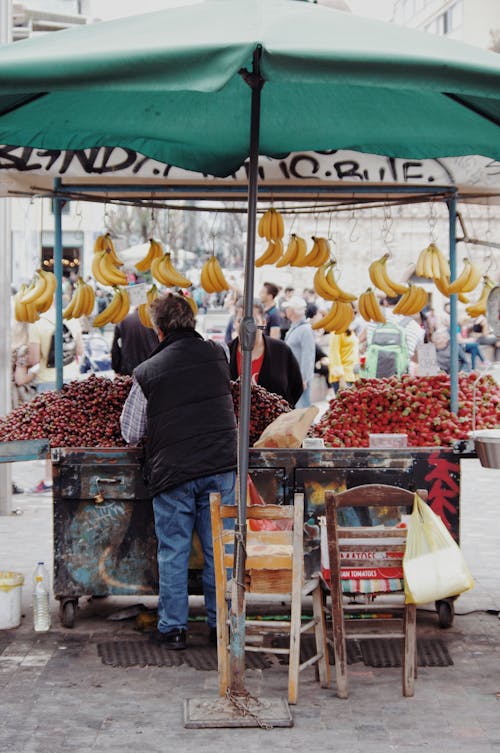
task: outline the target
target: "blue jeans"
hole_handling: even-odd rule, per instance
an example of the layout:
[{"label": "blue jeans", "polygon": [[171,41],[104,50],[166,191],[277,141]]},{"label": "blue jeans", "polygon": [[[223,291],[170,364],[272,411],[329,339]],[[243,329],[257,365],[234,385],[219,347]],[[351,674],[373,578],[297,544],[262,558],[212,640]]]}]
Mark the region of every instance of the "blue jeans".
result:
[{"label": "blue jeans", "polygon": [[208,626],[212,627],[216,626],[216,609],[215,582],[209,496],[210,492],[220,492],[222,504],[228,505],[235,504],[235,473],[231,471],[207,476],[183,483],[173,489],[159,494],[153,498],[156,536],[158,540],[157,554],[159,575],[158,628],[159,632],[167,632],[175,628],[187,629],[189,611],[188,592],[188,563],[191,549],[193,529],[197,531],[202,546],[204,561],[202,580]]}]

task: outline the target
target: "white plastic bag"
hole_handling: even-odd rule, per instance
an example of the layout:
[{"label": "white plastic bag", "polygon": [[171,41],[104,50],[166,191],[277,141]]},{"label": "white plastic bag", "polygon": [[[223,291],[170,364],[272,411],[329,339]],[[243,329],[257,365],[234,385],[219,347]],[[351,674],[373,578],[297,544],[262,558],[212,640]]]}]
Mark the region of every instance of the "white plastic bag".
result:
[{"label": "white plastic bag", "polygon": [[423,604],[457,595],[473,587],[474,582],[461,551],[442,521],[419,496],[415,493],[413,510],[408,522],[408,538],[403,563],[403,569],[405,581],[405,603]]}]

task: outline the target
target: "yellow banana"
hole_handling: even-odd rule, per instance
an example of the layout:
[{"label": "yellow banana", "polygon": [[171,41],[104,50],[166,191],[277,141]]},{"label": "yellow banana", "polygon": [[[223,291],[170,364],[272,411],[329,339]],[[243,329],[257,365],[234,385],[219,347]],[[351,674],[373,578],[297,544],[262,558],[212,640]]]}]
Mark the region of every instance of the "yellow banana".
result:
[{"label": "yellow banana", "polygon": [[102,327],[111,322],[121,308],[122,302],[121,290],[116,287],[113,297],[107,307],[94,318],[92,325],[93,327],[98,328]]},{"label": "yellow banana", "polygon": [[264,265],[276,263],[282,255],[282,243],[280,240],[274,241],[275,240],[270,240],[266,249],[255,261],[255,266],[258,267],[264,266]]},{"label": "yellow banana", "polygon": [[301,267],[305,267],[305,260],[307,256],[307,248],[306,241],[301,236],[296,236],[297,249],[297,253],[294,259],[290,264],[292,266]]},{"label": "yellow banana", "polygon": [[215,286],[215,292],[222,292],[222,290],[229,290],[229,284],[226,279],[223,273],[222,269],[218,260],[214,254],[211,259],[211,264],[209,273],[212,281]]},{"label": "yellow banana", "polygon": [[323,237],[317,237],[316,239],[318,246],[318,255],[314,263],[314,266],[319,266],[326,263],[330,258],[330,253],[331,253],[329,241]]},{"label": "yellow banana", "polygon": [[476,288],[481,279],[481,272],[478,267],[471,262],[469,258],[464,258],[464,266],[461,273],[449,286],[449,294],[470,292]]},{"label": "yellow banana", "polygon": [[381,259],[377,259],[370,264],[368,270],[370,279],[373,285],[390,297],[394,297],[396,293],[386,282],[382,267],[383,267],[382,257]]},{"label": "yellow banana", "polygon": [[257,231],[259,237],[264,238],[270,240],[270,219],[269,210],[267,210],[261,217],[258,224]]},{"label": "yellow banana", "polygon": [[164,279],[168,280],[167,284],[170,286],[184,287],[190,287],[193,283],[178,271],[173,264],[170,253],[166,253],[160,261],[159,267],[161,268],[161,272]]},{"label": "yellow banana", "polygon": [[143,326],[153,329],[154,326],[149,314],[149,304],[145,303],[139,305],[137,309],[139,318]]},{"label": "yellow banana", "polygon": [[153,239],[150,239],[150,244],[146,256],[135,265],[135,267],[138,271],[142,273],[147,272],[150,270],[153,259],[161,257],[163,255],[163,251],[161,246],[158,242]]},{"label": "yellow banana", "polygon": [[380,260],[381,264],[380,265],[381,274],[386,284],[388,290],[393,290],[396,295],[402,295],[408,291],[408,286],[398,282],[392,279],[389,275],[387,271],[387,262],[389,258],[388,254],[384,254],[384,256]]},{"label": "yellow banana", "polygon": [[211,264],[211,257],[203,264],[200,275],[200,283],[202,288],[209,294],[213,293],[215,292],[215,288],[210,276],[209,272],[209,268]]},{"label": "yellow banana", "polygon": [[349,303],[355,301],[357,297],[356,295],[347,292],[342,289],[338,284],[335,279],[333,271],[333,265],[331,265],[330,268],[326,274],[326,281],[333,295],[335,300]]},{"label": "yellow banana", "polygon": [[99,267],[101,274],[106,281],[107,286],[119,285],[127,285],[127,277],[124,272],[116,267],[111,250],[103,251]]},{"label": "yellow banana", "polygon": [[35,303],[40,298],[43,296],[47,288],[48,282],[47,278],[41,274],[41,270],[38,269],[32,284],[25,293],[22,299],[22,303],[27,304]]},{"label": "yellow banana", "polygon": [[335,300],[336,296],[334,291],[331,290],[326,279],[326,272],[330,266],[330,262],[318,268],[314,275],[313,282],[313,286],[316,293],[325,300]]},{"label": "yellow banana", "polygon": [[320,250],[317,237],[313,236],[312,238],[313,242],[313,246],[306,256],[303,263],[303,267],[314,266],[321,266],[318,264],[316,264],[316,260],[319,259]]},{"label": "yellow banana", "polygon": [[276,264],[276,267],[280,268],[285,266],[292,265],[299,251],[299,247],[297,242],[297,238],[296,234],[292,234],[286,250],[283,255]]},{"label": "yellow banana", "polygon": [[123,263],[119,257],[117,253],[111,236],[108,231],[103,237],[102,245],[104,250],[108,251],[110,255],[114,265],[119,267],[123,266]]},{"label": "yellow banana", "polygon": [[39,316],[34,303],[26,303],[22,301],[28,290],[27,286],[23,284],[14,297],[14,312],[16,320],[20,322],[25,322],[32,323],[38,320]]},{"label": "yellow banana", "polygon": [[466,306],[466,313],[472,318],[476,318],[486,313],[487,302],[490,291],[496,285],[486,274],[483,278],[483,286],[478,300]]},{"label": "yellow banana", "polygon": [[40,269],[38,271],[39,275],[45,278],[47,284],[44,293],[36,299],[35,304],[36,308],[39,313],[44,313],[49,310],[53,302],[54,295],[57,284],[56,276],[51,272]]},{"label": "yellow banana", "polygon": [[76,285],[70,304],[72,304],[71,312],[71,316],[65,318],[79,318],[82,316],[83,298],[83,293],[82,282],[80,278],[79,278]]},{"label": "yellow banana", "polygon": [[350,304],[339,301],[334,301],[329,311],[323,318],[315,322],[311,325],[313,330],[322,329],[326,331],[334,331],[338,327],[344,324],[347,318],[347,311],[349,308],[352,314],[353,314],[352,308]]},{"label": "yellow banana", "polygon": [[198,307],[193,297],[191,296],[186,295],[185,298],[188,303],[193,311],[193,315],[196,316],[198,312]]},{"label": "yellow banana", "polygon": [[398,314],[411,316],[422,310],[427,300],[427,294],[424,288],[414,285],[410,285],[408,290],[401,298],[395,306],[393,310],[393,314]]},{"label": "yellow banana", "polygon": [[125,318],[129,312],[130,306],[130,301],[128,293],[126,289],[122,288],[120,290],[121,296],[121,300],[120,307],[115,315],[111,320],[112,323],[117,324],[121,322]]},{"label": "yellow banana", "polygon": [[147,292],[147,300],[148,304],[152,303],[158,296],[159,298],[159,293],[158,289],[154,283],[149,290]]},{"label": "yellow banana", "polygon": [[277,228],[276,229],[276,235],[275,240],[282,240],[284,236],[285,231],[284,226],[284,222],[282,214],[279,211],[275,210]]},{"label": "yellow banana", "polygon": [[379,305],[377,298],[372,288],[369,288],[359,296],[358,305],[361,316],[367,321],[373,321],[383,323],[385,323],[386,319]]},{"label": "yellow banana", "polygon": [[95,303],[95,292],[93,288],[89,284],[84,282],[83,284],[86,297],[86,305],[84,306],[83,313],[84,316],[90,316],[93,311]]}]

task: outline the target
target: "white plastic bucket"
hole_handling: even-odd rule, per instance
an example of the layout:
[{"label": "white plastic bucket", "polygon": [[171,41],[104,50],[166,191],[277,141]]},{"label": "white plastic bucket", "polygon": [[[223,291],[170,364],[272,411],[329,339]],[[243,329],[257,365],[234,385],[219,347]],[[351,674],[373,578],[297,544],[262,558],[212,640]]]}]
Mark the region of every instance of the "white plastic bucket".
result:
[{"label": "white plastic bucket", "polygon": [[9,571],[0,571],[0,629],[14,628],[19,626],[21,622],[21,596],[22,586],[24,582],[24,576],[20,573]]}]

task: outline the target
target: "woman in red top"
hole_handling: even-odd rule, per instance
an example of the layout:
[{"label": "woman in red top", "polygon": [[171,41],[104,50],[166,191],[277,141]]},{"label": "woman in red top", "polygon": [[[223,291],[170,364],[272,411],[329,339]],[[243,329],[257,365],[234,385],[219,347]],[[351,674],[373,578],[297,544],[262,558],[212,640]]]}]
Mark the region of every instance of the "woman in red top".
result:
[{"label": "woman in red top", "polygon": [[[265,316],[262,304],[258,301],[254,301],[253,315],[257,326],[256,338],[252,354],[252,364],[251,368],[252,382],[261,386],[268,390],[285,398],[293,408],[303,391],[302,378],[298,363],[290,348],[282,341],[263,334],[265,326]],[[238,301],[235,308],[234,329],[236,336],[229,345],[231,379],[236,380],[241,374],[242,355],[238,335],[240,322],[243,316],[243,301]]]}]

